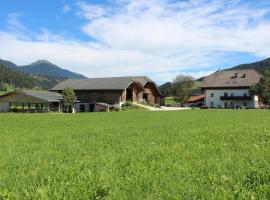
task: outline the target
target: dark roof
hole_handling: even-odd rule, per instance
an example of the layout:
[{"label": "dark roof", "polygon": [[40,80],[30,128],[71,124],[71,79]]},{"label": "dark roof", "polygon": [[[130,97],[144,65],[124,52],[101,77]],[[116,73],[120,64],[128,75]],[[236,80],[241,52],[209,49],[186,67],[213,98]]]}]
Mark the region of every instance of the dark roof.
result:
[{"label": "dark roof", "polygon": [[204,78],[201,84],[201,88],[236,88],[241,87],[239,88],[245,87],[249,87],[258,83],[261,77],[255,70],[227,70],[223,71],[219,71],[212,74]]},{"label": "dark roof", "polygon": [[80,79],[68,79],[60,83],[51,89],[51,91],[56,91],[63,90],[68,87],[71,88],[75,90],[123,90],[127,88],[130,84],[134,82],[139,82],[143,87],[147,82],[151,82],[154,83],[152,80],[145,76],[140,76],[136,77],[120,77],[100,78]]},{"label": "dark roof", "polygon": [[21,93],[32,97],[37,98],[44,101],[51,102],[60,102],[63,98],[62,94],[56,93],[57,92],[41,91],[29,91],[17,90],[19,91],[15,91],[4,94],[0,96],[0,98],[8,96],[11,94],[17,93]]},{"label": "dark roof", "polygon": [[20,91],[26,94],[27,95],[37,98],[50,102],[58,102],[62,100],[63,98],[62,94],[56,93],[57,92],[41,91]]},{"label": "dark roof", "polygon": [[147,85],[145,84],[149,82],[151,83],[154,83],[154,81],[152,81],[149,77],[145,76],[133,76],[135,77],[131,77],[130,76],[131,80],[140,82],[143,86]]}]

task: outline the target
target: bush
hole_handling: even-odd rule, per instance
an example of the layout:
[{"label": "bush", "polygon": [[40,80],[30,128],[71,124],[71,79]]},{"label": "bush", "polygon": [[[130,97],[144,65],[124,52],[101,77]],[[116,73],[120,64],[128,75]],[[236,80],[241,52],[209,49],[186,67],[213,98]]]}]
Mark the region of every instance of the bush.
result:
[{"label": "bush", "polygon": [[146,109],[140,106],[133,105],[132,102],[128,101],[126,103],[122,104],[122,110],[121,108],[122,111],[137,110],[146,110]]},{"label": "bush", "polygon": [[199,107],[202,109],[208,109],[208,106],[204,105],[204,106]]},{"label": "bush", "polygon": [[156,108],[160,108],[162,107],[158,104],[155,104],[154,107]]},{"label": "bush", "polygon": [[132,102],[128,101],[126,101],[123,105],[122,103],[122,107],[132,106],[133,105]]}]

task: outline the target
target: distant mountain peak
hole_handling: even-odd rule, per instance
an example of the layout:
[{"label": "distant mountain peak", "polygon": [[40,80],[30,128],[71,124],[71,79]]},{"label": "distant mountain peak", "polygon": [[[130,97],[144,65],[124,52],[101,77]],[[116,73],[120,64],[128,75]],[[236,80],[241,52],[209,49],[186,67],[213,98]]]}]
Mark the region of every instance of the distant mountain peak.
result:
[{"label": "distant mountain peak", "polygon": [[82,79],[86,78],[86,77],[80,74],[78,74],[62,68],[56,65],[45,59],[35,61],[29,65],[22,66],[18,66],[15,64],[9,61],[3,60],[0,59],[0,64],[2,64],[11,68],[28,73],[38,75],[44,76],[48,76],[62,78],[77,78]]},{"label": "distant mountain peak", "polygon": [[34,64],[48,64],[55,65],[49,61],[45,59],[41,60],[38,60],[32,63],[31,65]]}]

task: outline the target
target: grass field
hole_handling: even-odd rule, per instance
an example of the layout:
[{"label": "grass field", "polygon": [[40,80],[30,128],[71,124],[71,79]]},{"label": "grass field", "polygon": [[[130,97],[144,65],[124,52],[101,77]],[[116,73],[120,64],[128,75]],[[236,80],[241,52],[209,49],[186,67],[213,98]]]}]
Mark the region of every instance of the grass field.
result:
[{"label": "grass field", "polygon": [[176,97],[166,97],[165,100],[165,105],[172,105],[177,103],[176,99],[174,98]]},{"label": "grass field", "polygon": [[270,199],[270,111],[264,110],[187,110],[189,111],[155,112],[137,112],[70,114],[0,114],[0,199],[132,199],[136,200],[147,199]]}]

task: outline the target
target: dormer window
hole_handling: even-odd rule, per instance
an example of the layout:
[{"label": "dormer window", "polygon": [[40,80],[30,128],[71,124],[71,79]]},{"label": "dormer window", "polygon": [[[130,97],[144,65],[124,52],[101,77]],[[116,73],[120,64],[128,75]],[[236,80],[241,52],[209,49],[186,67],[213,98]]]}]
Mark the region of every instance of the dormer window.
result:
[{"label": "dormer window", "polygon": [[235,73],[234,76],[231,77],[231,79],[238,78],[238,74],[240,73]]}]

